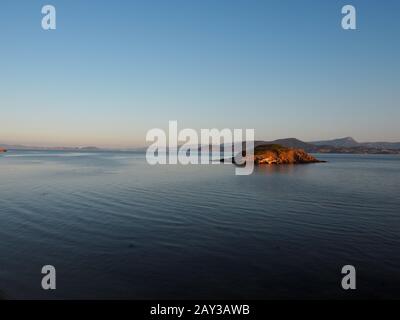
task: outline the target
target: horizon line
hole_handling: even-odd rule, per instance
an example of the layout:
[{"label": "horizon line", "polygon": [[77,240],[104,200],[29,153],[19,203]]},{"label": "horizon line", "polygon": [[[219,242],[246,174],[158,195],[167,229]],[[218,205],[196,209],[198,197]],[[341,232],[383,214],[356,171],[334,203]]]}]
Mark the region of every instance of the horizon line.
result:
[{"label": "horizon line", "polygon": [[[147,147],[147,144],[132,146],[115,146],[110,145],[104,146],[100,146],[91,144],[75,145],[64,145],[60,144],[54,145],[40,145],[28,143],[0,143],[0,147],[17,148],[24,148],[47,149],[97,149],[101,150],[108,149],[113,150],[134,149],[138,149]],[[274,142],[280,140],[284,140],[295,139],[301,142],[308,143],[312,144],[313,143],[324,141],[329,141],[350,139],[357,143],[363,144],[368,143],[400,143],[400,139],[392,141],[383,140],[365,141],[360,141],[350,136],[344,136],[346,137],[322,139],[302,140],[294,137],[280,138],[272,140],[260,139],[256,139],[253,141]],[[244,142],[242,141],[237,141],[237,143]]]}]

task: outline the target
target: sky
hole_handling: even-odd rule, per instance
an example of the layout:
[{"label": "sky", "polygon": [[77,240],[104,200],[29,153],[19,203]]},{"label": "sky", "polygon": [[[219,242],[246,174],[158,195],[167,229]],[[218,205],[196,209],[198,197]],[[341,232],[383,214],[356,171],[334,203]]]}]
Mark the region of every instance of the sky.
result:
[{"label": "sky", "polygon": [[[140,1],[106,0],[91,1],[87,0],[1,0],[0,8],[0,143],[46,146],[66,146],[135,147],[144,145],[147,131],[153,128],[168,128],[168,120],[177,120],[179,129],[222,128],[254,128],[256,139],[270,140],[291,137],[309,141],[351,136],[360,141],[400,141],[400,1],[357,0],[281,0],[277,1],[257,0],[145,0]],[[342,30],[341,25],[341,8],[347,4],[354,5],[357,13],[357,30]],[[44,31],[41,26],[42,6],[51,3],[56,9],[57,29]]]}]

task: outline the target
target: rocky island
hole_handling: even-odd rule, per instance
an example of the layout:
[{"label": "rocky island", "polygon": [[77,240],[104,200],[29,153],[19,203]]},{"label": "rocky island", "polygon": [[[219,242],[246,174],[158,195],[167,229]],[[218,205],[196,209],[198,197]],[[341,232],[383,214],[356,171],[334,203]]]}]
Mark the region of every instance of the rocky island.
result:
[{"label": "rocky island", "polygon": [[7,150],[3,148],[0,148],[0,153],[8,152],[7,151]]},{"label": "rocky island", "polygon": [[263,144],[255,147],[254,150],[254,156],[247,156],[245,151],[242,153],[245,161],[253,161],[257,165],[261,165],[265,164],[272,165],[297,164],[317,163],[326,162],[317,159],[303,150],[303,149],[285,147],[278,144]]},{"label": "rocky island", "polygon": [[276,144],[270,144],[268,145],[261,145],[257,146],[254,150],[254,160],[255,164],[293,164],[317,163],[326,161],[321,161],[312,156],[301,149],[284,147],[280,145]]}]

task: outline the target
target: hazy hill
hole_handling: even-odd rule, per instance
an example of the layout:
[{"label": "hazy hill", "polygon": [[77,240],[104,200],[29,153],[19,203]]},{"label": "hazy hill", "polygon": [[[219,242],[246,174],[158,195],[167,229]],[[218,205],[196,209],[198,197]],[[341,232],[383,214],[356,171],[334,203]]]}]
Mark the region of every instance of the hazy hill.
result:
[{"label": "hazy hill", "polygon": [[365,142],[361,143],[356,141],[356,140],[351,137],[345,137],[345,138],[329,140],[315,141],[309,143],[314,145],[321,146],[330,146],[340,148],[365,147],[363,148],[389,149],[400,149],[400,142]]},{"label": "hazy hill", "polygon": [[284,147],[301,149],[305,150],[307,152],[313,152],[317,151],[318,148],[314,145],[310,143],[305,142],[295,138],[287,138],[285,139],[280,139],[268,142],[264,142],[264,143],[269,144],[276,144],[284,146]]},{"label": "hazy hill", "polygon": [[316,141],[310,142],[311,144],[319,146],[324,146],[343,147],[356,147],[360,145],[360,143],[359,143],[351,137],[346,137],[344,138],[329,140]]}]

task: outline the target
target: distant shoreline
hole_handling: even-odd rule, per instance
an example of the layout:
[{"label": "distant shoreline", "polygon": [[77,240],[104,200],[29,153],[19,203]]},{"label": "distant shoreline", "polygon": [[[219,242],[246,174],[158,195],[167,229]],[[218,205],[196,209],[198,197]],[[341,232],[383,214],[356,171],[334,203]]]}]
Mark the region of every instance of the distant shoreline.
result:
[{"label": "distant shoreline", "polygon": [[[333,154],[400,154],[400,142],[366,142],[360,143],[350,137],[345,138],[311,142],[305,142],[295,138],[277,139],[279,140],[268,141],[260,140],[254,141],[254,146],[266,144],[277,144],[289,148],[301,149],[308,153]],[[19,151],[23,150],[28,151],[54,151],[77,152],[103,152],[107,151],[114,152],[146,152],[147,147],[118,148],[89,146],[81,147],[41,147],[18,145],[0,144],[0,153],[2,149],[10,151]],[[233,144],[226,144],[222,145],[209,145],[209,150],[219,150],[223,147],[226,148],[230,148]],[[192,150],[200,150],[202,146],[193,146]]]}]

